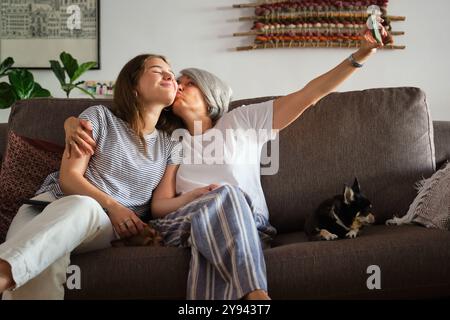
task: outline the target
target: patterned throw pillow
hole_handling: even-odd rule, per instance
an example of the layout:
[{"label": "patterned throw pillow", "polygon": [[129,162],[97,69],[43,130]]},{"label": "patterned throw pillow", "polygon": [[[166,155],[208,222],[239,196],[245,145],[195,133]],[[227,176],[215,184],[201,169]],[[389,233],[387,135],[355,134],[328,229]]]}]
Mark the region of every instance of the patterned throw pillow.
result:
[{"label": "patterned throw pillow", "polygon": [[4,242],[5,237],[10,224],[17,211],[22,204],[22,199],[31,198],[41,185],[49,173],[59,170],[60,163],[62,156],[63,148],[46,142],[25,138],[17,135],[11,131],[8,136],[8,146],[0,174],[0,243]]},{"label": "patterned throw pillow", "polygon": [[450,230],[450,165],[448,162],[446,165],[434,174],[431,178],[420,181],[417,185],[418,194],[404,217],[400,218],[395,218],[386,222],[388,225],[397,225],[406,224],[414,222],[425,226],[429,228],[436,228],[444,230]]}]

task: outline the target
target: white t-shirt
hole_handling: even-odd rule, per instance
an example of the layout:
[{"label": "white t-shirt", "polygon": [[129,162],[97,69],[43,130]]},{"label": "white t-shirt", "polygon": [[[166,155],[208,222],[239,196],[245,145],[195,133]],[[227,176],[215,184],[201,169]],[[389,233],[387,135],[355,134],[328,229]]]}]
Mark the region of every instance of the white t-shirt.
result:
[{"label": "white t-shirt", "polygon": [[272,129],[273,117],[273,101],[268,101],[263,103],[239,107],[223,115],[212,129],[208,130],[202,135],[191,136],[185,131],[183,137],[183,161],[178,170],[176,180],[176,191],[180,194],[214,183],[221,185],[228,184],[238,186],[250,196],[258,213],[268,217],[268,210],[265,200],[260,178],[260,162],[262,148],[267,141],[275,138],[275,133]]}]

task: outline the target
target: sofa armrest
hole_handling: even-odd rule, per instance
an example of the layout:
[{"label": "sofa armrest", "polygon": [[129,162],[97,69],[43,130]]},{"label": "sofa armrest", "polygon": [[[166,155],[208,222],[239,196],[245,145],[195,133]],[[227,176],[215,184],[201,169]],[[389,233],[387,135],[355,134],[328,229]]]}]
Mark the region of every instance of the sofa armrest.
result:
[{"label": "sofa armrest", "polygon": [[433,121],[434,131],[435,148],[436,156],[436,160],[437,168],[439,168],[446,160],[450,160],[450,121]]},{"label": "sofa armrest", "polygon": [[7,139],[7,132],[8,124],[6,123],[0,123],[0,165],[2,162],[2,158],[3,160],[6,151]]}]

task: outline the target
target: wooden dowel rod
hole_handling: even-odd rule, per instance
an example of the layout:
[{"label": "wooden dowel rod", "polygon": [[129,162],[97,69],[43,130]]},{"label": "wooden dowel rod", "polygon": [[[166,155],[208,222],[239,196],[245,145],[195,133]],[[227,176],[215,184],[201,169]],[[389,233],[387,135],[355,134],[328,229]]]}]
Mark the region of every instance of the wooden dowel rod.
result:
[{"label": "wooden dowel rod", "polygon": [[[240,17],[238,21],[269,20],[286,20],[300,18],[316,18],[320,17],[335,18],[367,18],[369,14],[365,13],[338,12],[310,12],[306,13],[298,12],[291,14],[285,14],[262,16]],[[407,17],[401,16],[386,16],[391,21],[405,21]]]},{"label": "wooden dowel rod", "polygon": [[[256,31],[244,32],[234,33],[233,35],[234,37],[245,36],[256,36],[260,35],[277,34],[281,34],[289,32],[300,32],[303,30],[301,29],[288,29],[284,30],[273,30],[265,32],[263,31]],[[392,32],[388,32],[393,36],[400,36],[405,35],[405,32],[401,31],[390,31]],[[325,28],[322,30],[331,30],[326,28]],[[318,28],[317,28],[313,28],[311,29],[318,30]],[[308,28],[306,28],[306,31],[308,31]],[[346,28],[342,28],[340,29],[344,29]],[[356,30],[359,31],[359,30],[360,29]]]},{"label": "wooden dowel rod", "polygon": [[[235,4],[231,7],[236,8],[255,8],[263,5],[278,4],[276,3],[289,2],[285,0],[273,0],[271,1],[263,1],[255,3],[237,4]],[[386,7],[381,7],[384,8]],[[354,2],[353,0],[352,2]]]},{"label": "wooden dowel rod", "polygon": [[254,46],[247,46],[243,47],[238,47],[237,46],[236,51],[248,51],[256,49],[259,49],[254,47]]},{"label": "wooden dowel rod", "polygon": [[[295,42],[291,44],[285,43],[286,44],[279,43],[278,45],[274,44],[256,44],[251,46],[239,47],[236,48],[237,51],[246,51],[260,49],[288,48],[344,48],[342,49],[351,48],[355,48],[359,47],[359,43],[348,43],[340,44],[336,43],[318,42],[314,43],[308,42],[298,43],[300,42]],[[406,49],[406,46],[400,45],[387,45],[382,48],[384,50],[390,50],[399,49],[401,50]]]},{"label": "wooden dowel rod", "polygon": [[255,8],[261,5],[262,4],[256,3],[251,3],[247,4],[235,4],[231,7],[236,8]]}]

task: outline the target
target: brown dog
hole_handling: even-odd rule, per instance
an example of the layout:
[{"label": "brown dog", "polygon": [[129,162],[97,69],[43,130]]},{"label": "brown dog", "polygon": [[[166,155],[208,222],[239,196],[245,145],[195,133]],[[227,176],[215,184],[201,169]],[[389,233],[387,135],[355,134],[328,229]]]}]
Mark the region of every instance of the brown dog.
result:
[{"label": "brown dog", "polygon": [[132,236],[128,238],[120,239],[112,241],[111,244],[114,247],[140,246],[161,246],[163,240],[159,232],[152,227],[147,224],[141,232],[136,235]]}]

